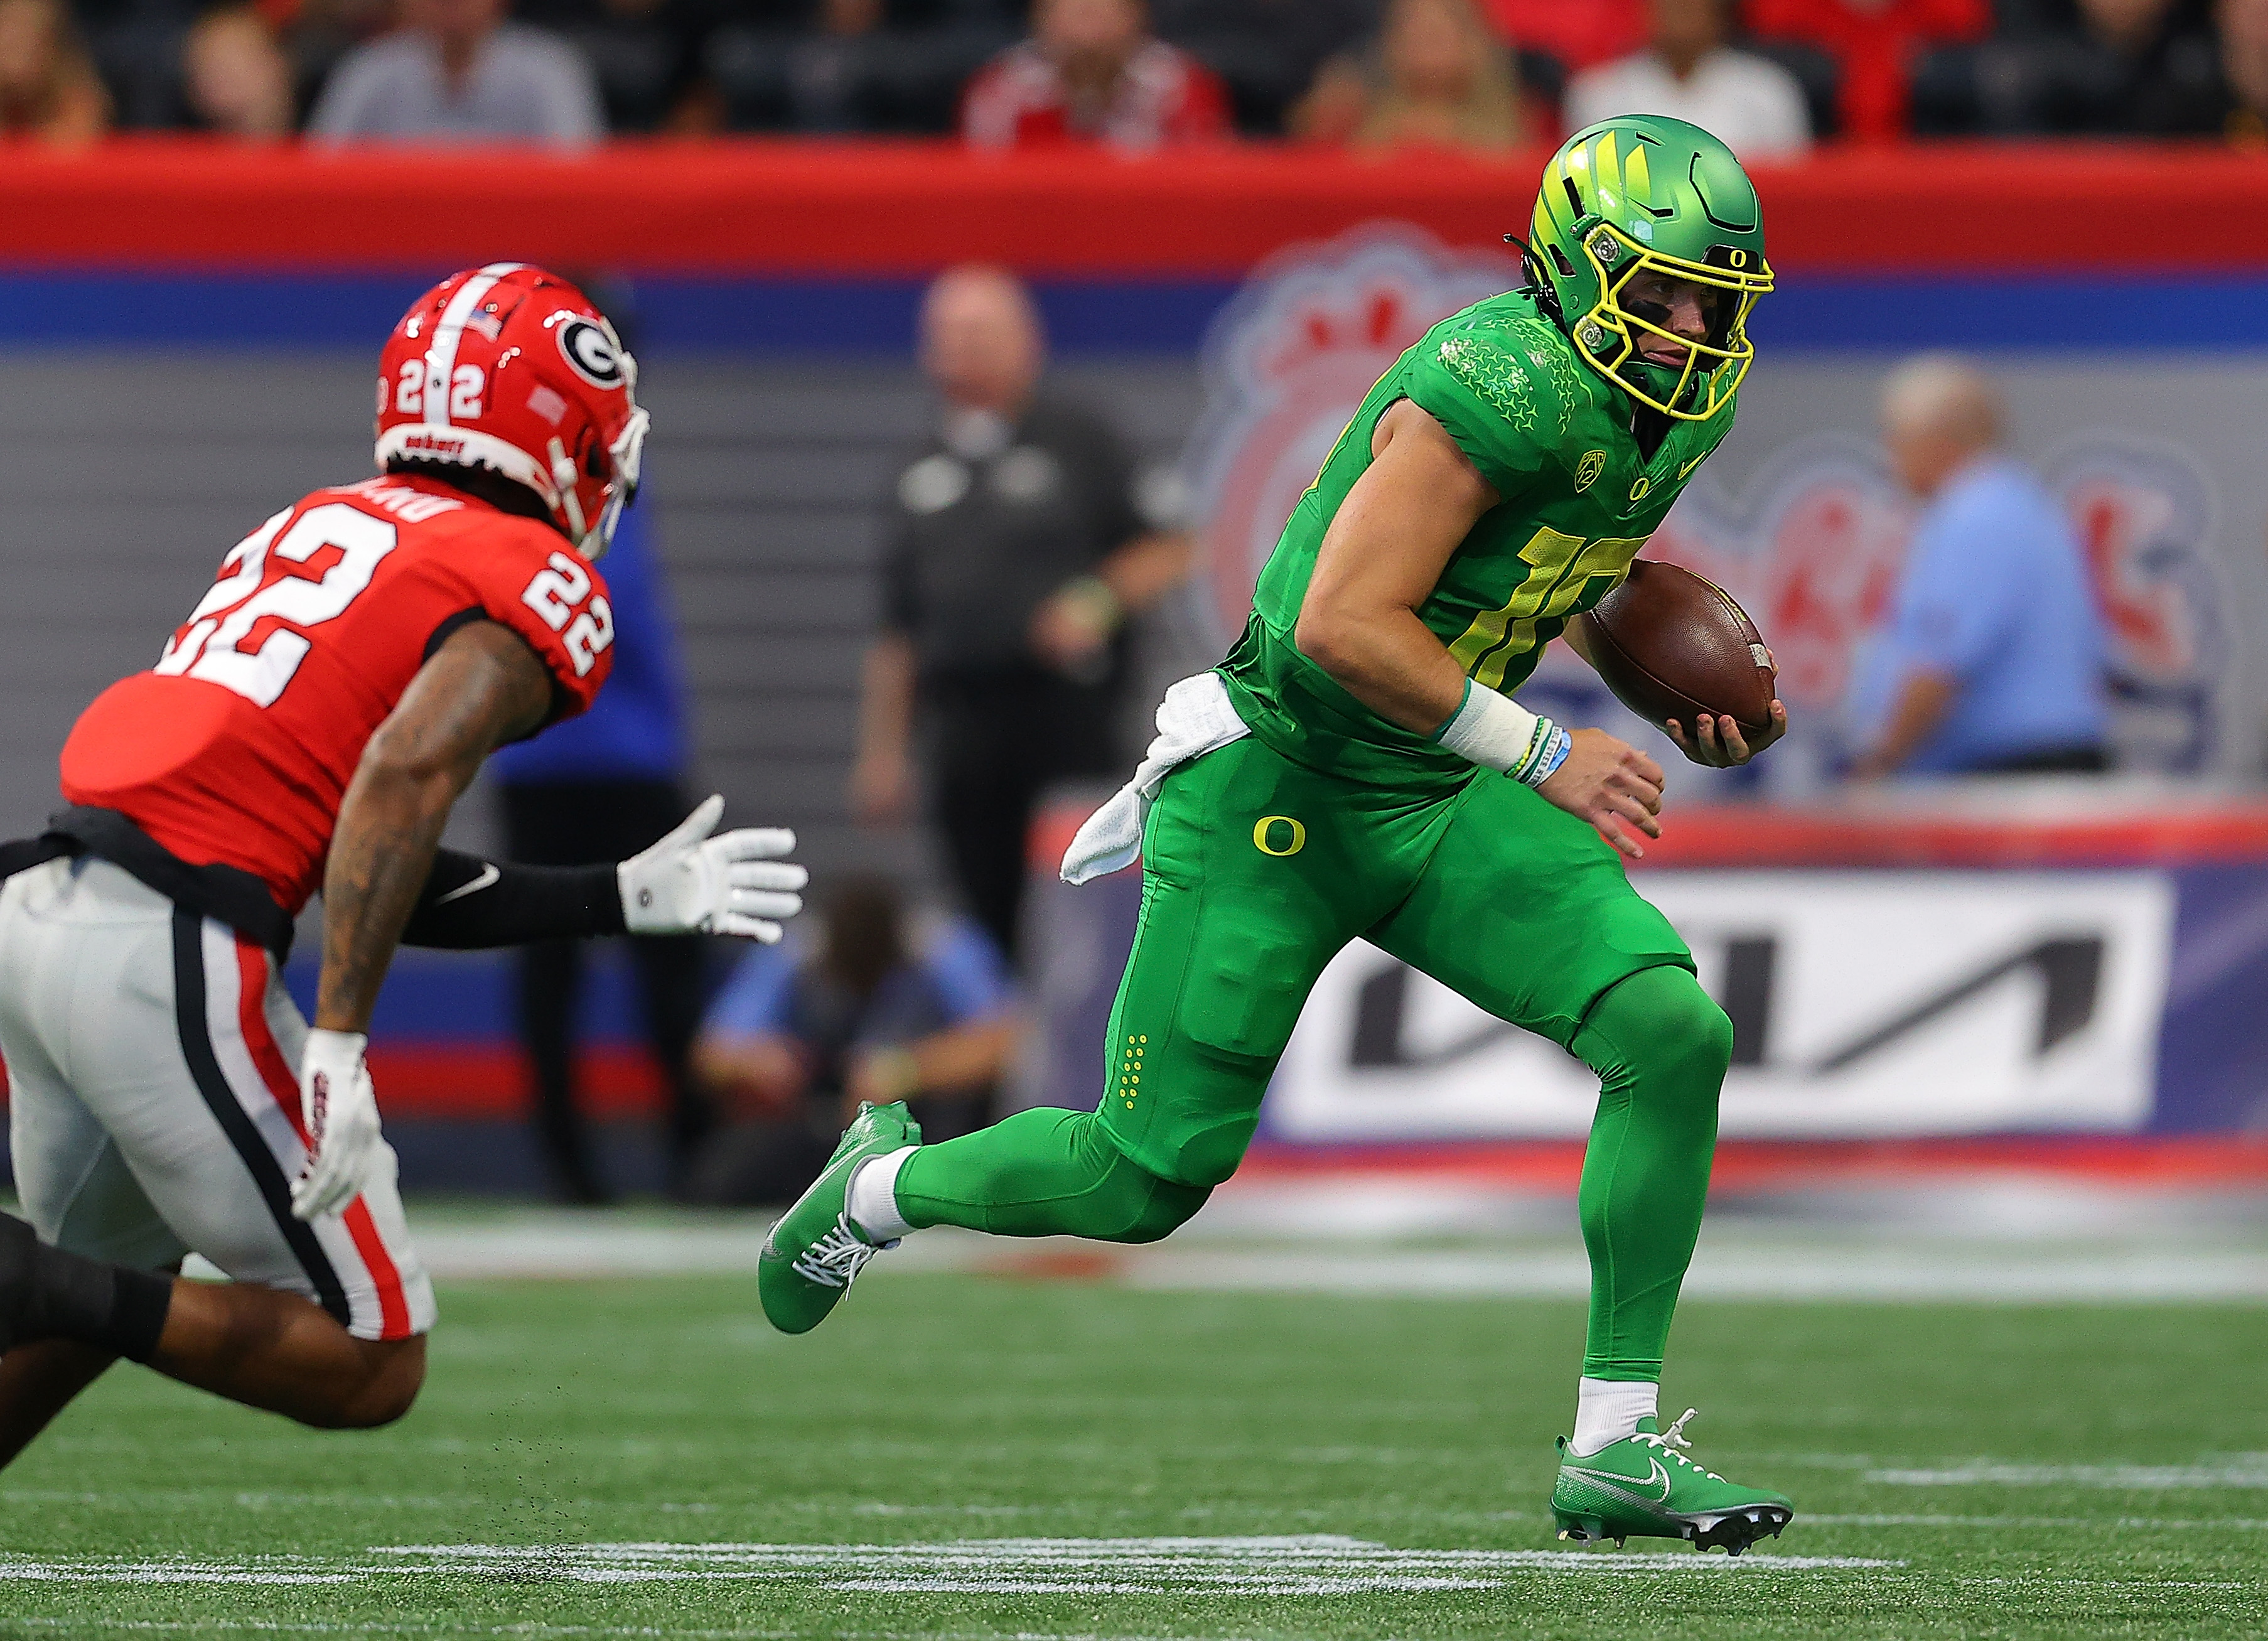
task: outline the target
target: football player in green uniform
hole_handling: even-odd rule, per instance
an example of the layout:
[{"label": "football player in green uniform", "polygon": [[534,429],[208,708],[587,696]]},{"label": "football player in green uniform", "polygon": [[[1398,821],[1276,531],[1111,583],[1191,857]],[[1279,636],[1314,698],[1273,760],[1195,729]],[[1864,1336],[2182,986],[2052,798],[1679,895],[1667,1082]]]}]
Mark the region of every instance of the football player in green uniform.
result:
[{"label": "football player in green uniform", "polygon": [[[1631,888],[1619,859],[1656,835],[1663,773],[1653,759],[1596,728],[1568,732],[1511,700],[1550,642],[1619,582],[1696,467],[1725,437],[1752,352],[1745,320],[1771,283],[1756,193],[1731,152],[1704,131],[1674,119],[1631,115],[1579,132],[1550,160],[1533,217],[1525,285],[1438,324],[1373,388],[1296,509],[1260,578],[1248,629],[1221,666],[1169,691],[1149,760],[1074,845],[1064,872],[1073,881],[1142,857],[1141,918],[1110,1026],[1100,1110],[1028,1109],[979,1133],[924,1147],[902,1105],[863,1109],[823,1176],[773,1230],[759,1275],[766,1314],[790,1333],[816,1326],[877,1249],[931,1225],[1144,1243],[1171,1233],[1235,1169],[1254,1131],[1263,1094],[1314,980],[1347,942],[1363,936],[1494,1013],[1567,1048],[1602,1080],[1579,1196],[1593,1279],[1587,1352],[1552,1505],[1563,1537],[1673,1536],[1737,1552],[1791,1519],[1784,1497],[1729,1483],[1686,1456],[1683,1424],[1659,1426],[1656,1392],[1675,1303],[1700,1225],[1732,1032],[1675,930]],[[1786,727],[1778,702],[1767,733],[1749,741],[1729,716],[1669,731],[1687,758],[1710,765],[1743,762]]]}]

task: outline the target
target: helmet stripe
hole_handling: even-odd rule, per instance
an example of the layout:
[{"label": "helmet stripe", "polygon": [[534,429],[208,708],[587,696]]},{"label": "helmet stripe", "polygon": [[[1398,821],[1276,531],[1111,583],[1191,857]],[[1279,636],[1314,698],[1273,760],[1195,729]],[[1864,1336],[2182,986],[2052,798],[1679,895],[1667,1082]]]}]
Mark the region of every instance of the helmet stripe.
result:
[{"label": "helmet stripe", "polygon": [[1566,166],[1555,163],[1548,174],[1538,201],[1539,210],[1549,214],[1550,220],[1557,227],[1565,229],[1572,226],[1576,215],[1568,196],[1566,184],[1572,180]]},{"label": "helmet stripe", "polygon": [[451,426],[448,409],[449,386],[462,335],[474,310],[504,276],[525,266],[512,261],[489,264],[468,277],[444,308],[428,347],[423,404],[424,425],[440,427]]},{"label": "helmet stripe", "polygon": [[1644,143],[1633,143],[1624,166],[1624,192],[1630,202],[1642,205],[1649,205],[1652,198],[1650,171]]}]

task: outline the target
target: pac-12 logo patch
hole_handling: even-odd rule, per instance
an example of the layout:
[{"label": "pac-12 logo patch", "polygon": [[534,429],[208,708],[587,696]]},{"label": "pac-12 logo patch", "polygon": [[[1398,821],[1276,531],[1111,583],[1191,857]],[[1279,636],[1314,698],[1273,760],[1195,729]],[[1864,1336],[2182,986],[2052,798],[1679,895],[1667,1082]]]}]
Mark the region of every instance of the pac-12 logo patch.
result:
[{"label": "pac-12 logo patch", "polygon": [[1574,489],[1579,494],[1587,490],[1599,477],[1602,472],[1609,455],[1604,450],[1594,449],[1586,453],[1580,460],[1574,476]]},{"label": "pac-12 logo patch", "polygon": [[626,375],[619,346],[601,326],[580,315],[570,315],[557,326],[557,343],[564,358],[576,373],[596,387],[609,389],[623,386]]}]

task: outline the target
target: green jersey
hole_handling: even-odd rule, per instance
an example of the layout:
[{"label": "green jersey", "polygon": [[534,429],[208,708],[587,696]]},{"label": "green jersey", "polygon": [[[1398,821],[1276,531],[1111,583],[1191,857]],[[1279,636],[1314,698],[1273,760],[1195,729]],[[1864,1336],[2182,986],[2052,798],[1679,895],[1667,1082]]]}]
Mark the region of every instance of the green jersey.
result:
[{"label": "green jersey", "polygon": [[1370,391],[1294,511],[1260,577],[1247,630],[1220,669],[1242,715],[1262,739],[1297,762],[1362,779],[1450,785],[1471,777],[1476,766],[1366,709],[1297,650],[1291,637],[1325,534],[1341,503],[1372,461],[1372,436],[1380,416],[1407,397],[1441,423],[1500,497],[1460,544],[1418,614],[1477,686],[1511,694],[1533,673],[1545,644],[1618,584],[1693,472],[1731,427],[1732,405],[1705,422],[1675,421],[1649,460],[1630,430],[1631,401],[1586,366],[1525,291],[1478,302],[1432,328]]}]

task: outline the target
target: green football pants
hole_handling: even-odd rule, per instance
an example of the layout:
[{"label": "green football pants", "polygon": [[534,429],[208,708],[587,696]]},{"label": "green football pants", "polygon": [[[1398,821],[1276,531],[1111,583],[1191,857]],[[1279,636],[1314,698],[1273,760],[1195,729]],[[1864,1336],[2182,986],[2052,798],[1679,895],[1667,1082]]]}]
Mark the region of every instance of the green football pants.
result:
[{"label": "green football pants", "polygon": [[1507,778],[1484,774],[1447,794],[1356,784],[1306,769],[1248,737],[1172,772],[1145,829],[1141,918],[1110,1023],[1102,1103],[1093,1115],[1032,1109],[974,1135],[917,1150],[898,1175],[898,1206],[910,1225],[952,1224],[1009,1235],[1071,1234],[1129,1243],[1157,1240],[1187,1219],[1235,1168],[1255,1130],[1262,1098],[1307,995],[1325,965],[1352,938],[1365,937],[1495,1014],[1568,1048],[1600,1072],[1603,1090],[1583,1174],[1580,1216],[1594,1274],[1587,1374],[1623,1379],[1657,1378],[1676,1292],[1697,1233],[1713,1144],[1717,1096],[1729,1054],[1730,1025],[1693,980],[1690,953],[1664,917],[1631,889],[1616,855],[1589,827]]}]

